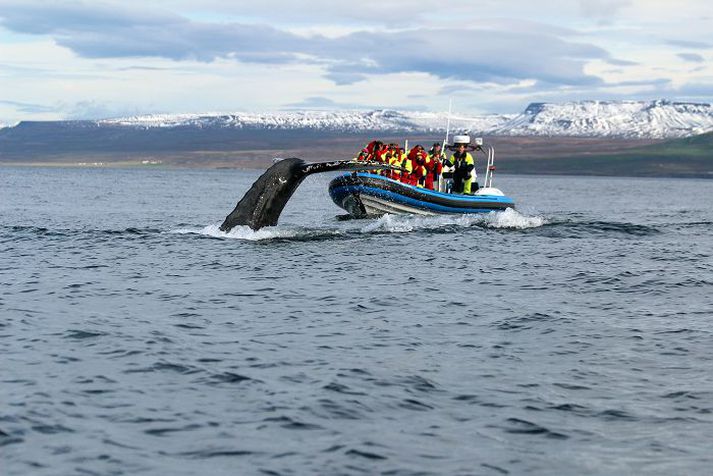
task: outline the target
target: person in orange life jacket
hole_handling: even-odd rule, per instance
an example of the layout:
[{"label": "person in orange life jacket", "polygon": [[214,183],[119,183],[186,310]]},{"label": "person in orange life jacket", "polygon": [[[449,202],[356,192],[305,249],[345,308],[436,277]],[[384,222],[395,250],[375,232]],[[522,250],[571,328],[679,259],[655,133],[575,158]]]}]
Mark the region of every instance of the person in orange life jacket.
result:
[{"label": "person in orange life jacket", "polygon": [[424,149],[421,145],[417,145],[408,153],[412,163],[412,169],[409,184],[423,187],[422,186],[426,175],[426,170],[425,166],[426,160],[426,154]]},{"label": "person in orange life jacket", "polygon": [[358,155],[354,160],[359,162],[363,162],[367,160],[368,152],[369,151],[365,148],[360,151]]},{"label": "person in orange life jacket", "polygon": [[365,147],[366,152],[367,150],[367,157],[371,158],[374,154],[375,150],[378,148],[381,143],[380,141],[375,140],[368,143]]},{"label": "person in orange life jacket", "polygon": [[366,146],[367,154],[367,161],[380,161],[381,157],[382,157],[386,150],[386,145],[382,142],[377,140],[373,140]]},{"label": "person in orange life jacket", "polygon": [[429,154],[426,158],[426,168],[427,174],[425,178],[425,188],[432,190],[434,190],[434,184],[437,184],[443,168],[442,161],[444,157],[442,152],[440,143],[434,143]]},{"label": "person in orange life jacket", "polygon": [[[473,171],[475,167],[475,163],[473,158],[470,153],[466,151],[468,145],[464,143],[457,143],[455,146],[455,151],[449,160],[450,164],[453,168],[453,193],[470,194],[473,181]],[[476,181],[475,186],[477,191],[478,186]]]},{"label": "person in orange life jacket", "polygon": [[[386,152],[386,146],[383,142],[376,140],[369,142],[366,148],[368,152],[366,160],[381,163],[385,163],[385,159],[384,156]],[[371,170],[370,173],[378,174],[380,170]]]},{"label": "person in orange life jacket", "polygon": [[433,190],[433,170],[435,163],[429,154],[424,151],[422,156],[423,158],[423,170],[424,174],[422,178],[420,179],[419,184],[425,188]]},{"label": "person in orange life jacket", "polygon": [[[394,154],[394,144],[388,144],[385,151],[383,155],[383,163],[387,164],[391,164]],[[383,169],[378,172],[381,176],[391,177],[391,169]]]}]

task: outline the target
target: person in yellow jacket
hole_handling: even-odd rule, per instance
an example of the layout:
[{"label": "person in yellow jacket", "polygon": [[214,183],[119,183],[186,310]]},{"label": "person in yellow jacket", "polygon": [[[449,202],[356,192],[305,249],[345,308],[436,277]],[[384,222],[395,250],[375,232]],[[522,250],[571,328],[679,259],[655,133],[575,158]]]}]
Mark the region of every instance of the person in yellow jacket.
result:
[{"label": "person in yellow jacket", "polygon": [[[394,167],[401,167],[404,158],[404,154],[402,152],[400,148],[397,144],[390,144],[390,150],[391,154],[388,158],[388,164]],[[395,180],[400,181],[401,177],[401,172],[397,169],[390,169],[388,176]]]},{"label": "person in yellow jacket", "polygon": [[[453,168],[453,193],[472,194],[472,186],[475,180],[475,162],[471,154],[466,151],[468,144],[462,142],[454,144],[455,151],[448,161],[448,165]],[[477,191],[477,182],[475,182],[476,186]]]},{"label": "person in yellow jacket", "polygon": [[406,154],[405,151],[402,155],[400,178],[400,182],[412,185],[416,185],[417,180],[413,181],[413,171],[415,165],[411,157],[411,154]]}]

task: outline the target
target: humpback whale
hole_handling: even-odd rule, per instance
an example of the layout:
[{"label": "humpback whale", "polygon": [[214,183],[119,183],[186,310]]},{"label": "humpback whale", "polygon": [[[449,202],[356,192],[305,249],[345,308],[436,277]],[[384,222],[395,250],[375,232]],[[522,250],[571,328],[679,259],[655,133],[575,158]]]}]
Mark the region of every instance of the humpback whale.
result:
[{"label": "humpback whale", "polygon": [[288,201],[305,178],[312,174],[340,170],[368,170],[394,168],[390,165],[347,160],[324,162],[307,162],[298,158],[288,158],[277,162],[269,168],[257,179],[220,226],[221,231],[228,232],[236,226],[245,225],[256,231],[265,226],[275,226],[281,213]]}]

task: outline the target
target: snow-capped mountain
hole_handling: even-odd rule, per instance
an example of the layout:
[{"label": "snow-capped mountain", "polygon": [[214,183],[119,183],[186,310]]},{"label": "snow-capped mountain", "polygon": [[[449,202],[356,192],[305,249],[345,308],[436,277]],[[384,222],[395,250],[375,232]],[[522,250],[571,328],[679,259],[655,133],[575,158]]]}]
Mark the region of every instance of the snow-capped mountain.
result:
[{"label": "snow-capped mountain", "polygon": [[[561,103],[532,103],[520,114],[463,115],[454,113],[450,119],[451,131],[483,135],[520,136],[524,135],[553,136],[652,138],[679,138],[713,131],[713,105],[709,104],[672,102],[660,100],[651,102],[635,101],[588,101]],[[120,128],[128,132],[132,129],[145,130],[169,130],[179,128],[230,132],[230,130],[255,131],[303,130],[312,132],[385,134],[391,133],[426,134],[445,133],[448,113],[383,110],[371,111],[294,111],[267,113],[160,114],[91,121],[58,121],[63,130]]]},{"label": "snow-capped mountain", "polygon": [[684,137],[713,131],[713,104],[684,103],[659,100],[650,102],[628,101],[607,102],[601,101],[586,101],[557,104],[537,103],[530,104],[524,112],[487,132],[503,135],[589,136],[604,137],[669,138]]},{"label": "snow-capped mountain", "polygon": [[[602,137],[673,138],[699,134],[713,130],[713,104],[679,103],[659,100],[650,102],[632,101],[586,101],[557,104],[543,103],[532,103],[520,114],[464,115],[455,113],[451,118],[451,130],[491,135],[587,136]],[[208,127],[276,129],[304,129],[351,133],[380,131],[387,132],[432,133],[445,131],[448,118],[446,113],[378,110],[369,112],[355,111],[304,111],[265,113],[151,115],[98,121],[98,124],[144,128],[184,127],[189,126],[204,128]]]},{"label": "snow-capped mountain", "polygon": [[[252,128],[294,130],[302,129],[352,133],[381,131],[386,132],[412,132],[410,133],[445,131],[448,119],[446,113],[419,112],[386,110],[366,111],[299,111],[264,113],[205,114],[149,115],[97,121],[99,125],[107,125],[149,128],[195,127],[202,128],[214,127],[246,129]],[[506,122],[514,115],[494,115],[466,116],[453,114],[450,119],[452,128],[462,130],[490,130]]]}]

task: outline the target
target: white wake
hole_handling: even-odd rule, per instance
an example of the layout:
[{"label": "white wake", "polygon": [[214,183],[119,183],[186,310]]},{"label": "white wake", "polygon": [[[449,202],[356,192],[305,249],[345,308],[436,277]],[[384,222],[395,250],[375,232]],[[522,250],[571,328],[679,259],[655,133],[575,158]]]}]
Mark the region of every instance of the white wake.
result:
[{"label": "white wake", "polygon": [[385,215],[377,219],[367,220],[367,224],[360,220],[347,222],[358,225],[353,228],[309,228],[279,225],[274,227],[266,227],[256,231],[246,226],[237,226],[228,232],[221,231],[218,224],[213,224],[200,228],[183,228],[170,230],[170,233],[183,234],[191,234],[223,239],[233,239],[249,241],[255,241],[281,239],[294,239],[298,240],[313,239],[351,234],[392,233],[404,233],[422,230],[434,230],[453,227],[460,228],[477,227],[495,229],[510,229],[517,230],[540,227],[548,222],[543,216],[527,216],[513,209],[483,214],[418,216],[414,215]]},{"label": "white wake", "polygon": [[385,215],[361,228],[362,232],[368,233],[373,232],[387,232],[398,233],[442,228],[455,226],[460,227],[466,227],[477,226],[485,228],[502,229],[524,229],[540,227],[548,222],[543,216],[527,216],[513,209],[507,209],[503,211],[481,214],[420,216],[414,215]]},{"label": "white wake", "polygon": [[170,233],[185,234],[194,234],[216,238],[246,240],[249,241],[256,241],[276,239],[289,239],[304,235],[304,231],[293,229],[277,227],[266,227],[256,231],[246,226],[236,226],[228,232],[222,232],[218,224],[213,224],[202,228],[188,228],[171,230]]}]

